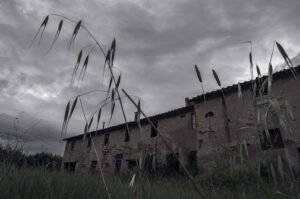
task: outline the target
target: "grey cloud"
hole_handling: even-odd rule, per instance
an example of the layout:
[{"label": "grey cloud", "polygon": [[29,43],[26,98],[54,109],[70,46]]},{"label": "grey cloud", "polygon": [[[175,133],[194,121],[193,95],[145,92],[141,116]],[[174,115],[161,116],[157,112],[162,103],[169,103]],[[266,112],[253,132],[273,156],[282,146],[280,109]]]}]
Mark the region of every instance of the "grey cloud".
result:
[{"label": "grey cloud", "polygon": [[3,89],[7,88],[8,84],[8,81],[3,79],[1,79],[0,82],[0,93]]},{"label": "grey cloud", "polygon": [[[47,51],[53,39],[59,21],[59,17],[50,17],[49,23],[39,47],[36,42],[34,47],[29,50],[29,44],[44,16],[50,13],[58,13],[76,20],[83,19],[84,24],[107,50],[113,38],[117,38],[116,73],[122,72],[122,81],[121,86],[133,95],[139,96],[146,112],[151,115],[184,105],[184,97],[192,97],[201,93],[197,79],[194,73],[194,64],[198,65],[203,76],[205,90],[209,91],[218,88],[210,72],[213,68],[217,71],[224,86],[250,78],[248,54],[251,46],[240,43],[249,40],[253,41],[253,52],[254,62],[261,66],[263,72],[267,70],[265,66],[271,51],[272,43],[275,39],[281,42],[292,56],[297,55],[300,42],[298,35],[300,24],[298,11],[300,2],[296,0],[281,1],[277,0],[271,2],[254,0],[246,1],[232,0],[226,1],[199,1],[195,0],[179,1],[148,2],[122,1],[117,2],[105,1],[66,1],[60,0],[41,2],[37,5],[29,1],[1,1],[0,14],[1,18],[0,25],[0,88],[1,92],[0,105],[2,111],[14,116],[20,111],[24,111],[31,115],[52,123],[53,130],[49,125],[50,132],[60,129],[65,106],[68,100],[80,93],[95,89],[106,90],[107,78],[102,86],[102,69],[104,58],[97,50],[91,54],[90,61],[82,87],[77,89],[70,85],[71,75],[79,50],[85,46],[94,43],[85,31],[80,30],[73,50],[68,51],[67,47],[74,24],[65,21],[62,33],[54,47],[48,54]],[[94,112],[105,93],[95,93],[82,97],[88,117]],[[69,135],[77,134],[82,131],[85,122],[78,106],[73,119],[70,123]],[[125,107],[128,113],[128,118],[132,119],[135,108],[124,98]],[[123,121],[119,105],[118,104],[112,125]],[[32,150],[42,149],[42,141],[32,140],[33,146]],[[104,120],[109,119],[110,105],[105,106]],[[55,145],[55,141],[49,138],[44,138],[44,142]],[[87,48],[84,53],[88,52]]]}]

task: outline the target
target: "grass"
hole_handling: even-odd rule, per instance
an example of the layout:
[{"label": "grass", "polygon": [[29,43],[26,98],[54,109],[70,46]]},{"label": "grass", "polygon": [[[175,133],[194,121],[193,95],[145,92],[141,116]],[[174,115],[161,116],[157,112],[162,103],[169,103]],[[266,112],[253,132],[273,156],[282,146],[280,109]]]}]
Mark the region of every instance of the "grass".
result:
[{"label": "grass", "polygon": [[[98,176],[87,174],[70,173],[46,170],[41,168],[37,169],[29,168],[17,168],[13,166],[0,164],[0,198],[8,198],[13,199],[17,198],[28,199],[43,198],[48,199],[52,198],[59,199],[90,198],[88,199],[99,198],[107,198],[104,185],[100,180]],[[137,178],[133,187],[129,187],[129,183],[128,178],[112,177],[106,177],[109,190],[111,190],[111,197],[115,199],[131,198],[160,199],[198,198],[200,197],[186,177],[182,176],[173,176],[175,177],[158,178],[151,180]],[[207,197],[212,199],[223,198],[242,198],[246,199],[255,198],[266,198],[253,177],[250,173],[243,171],[237,171],[233,172],[225,171],[218,171],[208,175],[196,176],[195,181],[202,186]],[[264,179],[270,190],[275,193],[273,198],[300,198],[298,191],[300,188],[300,180],[279,182],[276,185],[272,180]]]},{"label": "grass", "polygon": [[[114,177],[107,177],[107,187],[103,174],[101,182],[97,177],[89,175],[62,173],[55,171],[36,170],[23,168],[17,169],[11,166],[7,167],[1,166],[1,186],[0,194],[1,198],[108,198],[198,198],[235,198],[299,198],[298,188],[300,182],[293,179],[284,183],[280,182],[276,177],[277,174],[272,164],[270,169],[272,172],[272,179],[264,179],[259,175],[254,166],[247,162],[243,161],[252,173],[252,178],[248,172],[240,174],[237,172],[231,173],[225,172],[215,173],[211,175],[199,176],[194,179],[186,168],[182,161],[178,158],[179,163],[190,180],[189,182],[186,177],[160,178],[149,181],[140,176],[133,187],[129,187],[128,179],[124,180]],[[101,109],[108,104],[110,98],[111,109],[108,124],[110,124],[115,108],[116,101],[119,101],[121,110],[129,137],[129,130],[121,96],[119,90],[121,73],[117,79],[113,71],[116,46],[116,39],[112,41],[110,49],[106,52],[103,49],[100,44],[91,32],[83,26],[81,20],[77,22],[61,15],[53,14],[49,14],[41,24],[31,44],[32,45],[39,35],[39,44],[47,24],[50,16],[60,17],[60,22],[56,34],[49,50],[51,49],[58,38],[63,25],[63,20],[69,21],[75,25],[69,45],[69,49],[73,50],[75,39],[81,28],[94,40],[94,46],[90,46],[87,50],[83,64],[80,64],[83,51],[85,47],[80,50],[72,75],[72,80],[78,75],[77,87],[83,81],[88,65],[89,56],[95,48],[99,48],[100,56],[104,56],[105,60],[103,70],[103,82],[105,74],[105,66],[109,71],[109,77],[110,81],[107,92],[107,97],[99,102],[96,106],[95,112],[91,114],[86,113],[81,99],[86,94],[80,94],[74,97],[72,105],[70,99],[66,107],[62,130],[62,137],[66,137],[67,127],[78,100],[85,120],[84,141],[91,126],[95,115],[98,111],[98,117],[96,130],[97,132],[100,119]],[[275,40],[269,64],[269,71],[268,78],[261,86],[254,83],[253,87],[259,89],[261,96],[261,90],[268,84],[268,93],[271,93],[273,70],[271,63],[275,44],[296,79],[297,74],[293,69],[293,65],[284,48]],[[214,78],[221,89],[222,95],[223,115],[225,123],[224,127],[228,141],[231,142],[230,131],[228,120],[229,116],[221,83],[216,71],[212,70]],[[123,92],[137,109],[148,121],[165,143],[167,148],[177,157],[171,147],[147,116],[141,111],[140,102],[138,106],[123,88]],[[278,103],[269,96],[269,101],[272,106],[276,112],[281,126],[286,126],[288,120],[283,117]],[[251,77],[253,82],[253,74],[252,41],[245,41],[251,44],[251,49],[249,54]],[[204,93],[200,71],[196,65],[195,68],[203,93]],[[240,84],[238,90],[240,100],[242,98]],[[234,153],[231,150],[221,147],[230,153]],[[90,133],[89,134],[94,149],[94,143]],[[98,162],[100,163],[100,159],[95,149]],[[266,122],[268,111],[264,118]],[[260,71],[257,65],[258,75]],[[257,96],[255,91],[253,97]],[[267,123],[263,125],[267,128]],[[78,68],[82,65],[81,69]],[[102,171],[100,167],[101,175]]]}]

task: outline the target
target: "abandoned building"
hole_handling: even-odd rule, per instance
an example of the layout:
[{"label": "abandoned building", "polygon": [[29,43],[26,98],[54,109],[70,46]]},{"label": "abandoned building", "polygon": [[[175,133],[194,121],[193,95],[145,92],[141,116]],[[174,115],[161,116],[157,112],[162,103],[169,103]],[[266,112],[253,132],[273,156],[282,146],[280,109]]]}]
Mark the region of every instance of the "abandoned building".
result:
[{"label": "abandoned building", "polygon": [[[221,144],[240,154],[249,161],[255,164],[263,155],[271,160],[276,160],[280,156],[283,162],[293,168],[299,170],[300,164],[300,96],[299,81],[295,78],[290,70],[283,70],[273,74],[272,88],[268,94],[268,89],[262,89],[262,93],[257,91],[266,77],[256,78],[256,80],[240,83],[242,94],[239,98],[238,85],[234,85],[198,96],[190,99],[186,98],[184,107],[149,117],[167,141],[173,148],[175,154],[171,153],[145,118],[140,120],[141,130],[136,121],[128,122],[130,134],[126,130],[126,125],[122,124],[90,132],[101,162],[98,162],[94,150],[91,146],[91,140],[87,138],[83,143],[83,134],[63,139],[66,144],[63,160],[63,169],[84,172],[90,171],[97,172],[100,166],[105,174],[112,174],[125,172],[137,166],[144,145],[148,155],[148,161],[155,160],[155,166],[162,169],[180,171],[180,166],[174,155],[178,156],[191,171],[195,170],[201,173],[210,169],[236,167],[242,166],[240,159],[223,150],[217,143]],[[275,110],[268,99],[276,99],[280,110]],[[300,65],[294,68],[296,72],[300,74]],[[256,83],[257,89],[253,89]],[[267,111],[268,115],[264,118]],[[139,135],[142,131],[143,136]]]}]

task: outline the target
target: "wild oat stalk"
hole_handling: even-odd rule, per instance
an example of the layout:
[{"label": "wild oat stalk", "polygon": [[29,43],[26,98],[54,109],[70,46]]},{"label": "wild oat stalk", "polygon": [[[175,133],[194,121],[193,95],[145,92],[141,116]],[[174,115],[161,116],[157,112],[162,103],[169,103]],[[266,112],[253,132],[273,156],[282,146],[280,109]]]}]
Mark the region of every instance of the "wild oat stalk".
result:
[{"label": "wild oat stalk", "polygon": [[166,140],[159,130],[156,127],[153,123],[141,109],[137,103],[136,105],[136,103],[124,89],[122,89],[122,91],[132,103],[135,107],[139,109],[141,114],[143,115],[151,126],[157,133],[158,135],[164,143],[166,145],[167,149],[171,151],[171,152],[178,161],[187,175],[191,182],[194,187],[199,194],[202,199],[204,199],[206,198],[203,193],[200,187],[198,186],[193,177],[187,169],[182,161],[175,153],[172,147]]},{"label": "wild oat stalk", "polygon": [[48,52],[52,49],[59,36],[60,33],[63,25],[63,19],[61,19],[60,23],[59,23],[57,31],[55,35],[52,43],[49,49],[48,48]]},{"label": "wild oat stalk", "polygon": [[253,81],[253,66],[252,51],[252,41],[245,41],[241,43],[249,43],[250,45],[249,59],[250,65],[250,69],[251,81]]},{"label": "wild oat stalk", "polygon": [[254,176],[260,186],[264,192],[267,197],[268,198],[272,198],[272,195],[270,191],[263,181],[261,177],[257,171],[253,166],[251,163],[244,159],[237,153],[233,151],[229,148],[221,144],[216,142],[215,144],[219,146],[221,148],[229,153],[238,157],[241,159],[242,159],[243,163],[247,166],[249,170]]},{"label": "wild oat stalk", "polygon": [[288,55],[284,49],[281,44],[276,41],[275,42],[278,49],[285,61],[288,67],[292,73],[295,79],[297,79],[298,74],[294,67],[293,68],[293,64],[291,60]]},{"label": "wild oat stalk", "polygon": [[206,103],[206,101],[204,89],[201,75],[200,71],[197,66],[196,64],[195,66],[195,70],[199,81],[201,85],[203,95],[204,103]]},{"label": "wild oat stalk", "polygon": [[[66,17],[60,15],[54,14],[49,14],[52,16],[56,16],[76,24],[71,37],[69,44],[69,50],[73,48],[75,40],[78,34],[80,29],[84,29],[94,41],[101,52],[105,58],[104,67],[104,74],[106,65],[109,70],[109,74],[111,79],[110,82],[111,82],[107,92],[111,92],[111,109],[110,118],[112,118],[114,112],[115,106],[115,100],[119,101],[122,112],[126,126],[126,132],[129,132],[129,129],[121,97],[118,89],[120,85],[121,77],[120,75],[117,80],[112,69],[113,67],[116,49],[116,40],[114,39],[109,50],[105,52],[97,40],[94,36],[88,29],[84,27],[81,20],[77,22]],[[89,135],[98,161],[100,164],[100,161],[94,142],[92,138],[91,133],[88,133],[89,129],[90,129],[94,119],[94,113],[88,122],[84,109],[81,96],[77,96],[74,101],[72,105],[71,111],[70,112],[71,101],[69,101],[66,107],[65,114],[62,131],[62,135],[65,132],[69,121],[76,106],[77,100],[79,100],[84,118],[85,118],[85,123],[83,140],[85,140],[86,136]],[[87,69],[89,58],[89,52],[86,57],[80,72],[78,80],[82,80]],[[73,80],[79,68],[83,53],[82,49],[79,53],[75,66],[73,70],[72,79]],[[206,198],[204,196],[188,171],[180,160],[179,160],[185,171],[191,180],[195,188],[198,192],[202,198]],[[50,16],[47,16],[41,25],[37,33],[32,42],[32,44],[42,28],[40,39],[40,41]],[[53,46],[57,40],[61,30],[63,21],[61,21],[56,35],[51,45]],[[103,175],[101,167],[100,166],[101,177],[102,175],[102,180],[105,186],[108,198],[110,199],[110,193],[107,188],[104,176]],[[98,128],[100,117],[100,109],[98,113],[99,115],[97,119],[97,126]],[[112,82],[114,84],[114,88],[110,91]],[[150,121],[151,126],[154,126],[152,122]],[[139,109],[144,116],[145,116],[143,112]],[[169,146],[167,142],[165,141],[166,145]],[[95,48],[92,48],[91,52]],[[135,106],[136,104],[132,101]],[[114,95],[118,95],[115,97]],[[130,96],[126,95],[128,97]]]},{"label": "wild oat stalk", "polygon": [[45,18],[41,24],[32,41],[30,45],[30,47],[32,46],[37,37],[41,30],[42,28],[42,32],[41,32],[38,44],[40,44],[40,42],[42,38],[42,36],[47,25],[49,20],[49,15],[45,17]]}]

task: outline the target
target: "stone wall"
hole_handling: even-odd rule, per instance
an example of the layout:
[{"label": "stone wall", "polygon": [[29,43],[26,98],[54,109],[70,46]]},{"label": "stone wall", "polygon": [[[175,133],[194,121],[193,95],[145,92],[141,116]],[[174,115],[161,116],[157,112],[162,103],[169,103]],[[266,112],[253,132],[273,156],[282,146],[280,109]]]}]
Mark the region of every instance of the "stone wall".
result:
[{"label": "stone wall", "polygon": [[[202,95],[192,99],[186,98],[186,107],[158,115],[150,118],[153,122],[157,122],[157,127],[172,148],[176,152],[187,167],[191,167],[191,157],[196,155],[197,166],[200,172],[205,172],[209,169],[236,167],[242,167],[241,160],[231,155],[219,147],[218,143],[223,145],[240,154],[249,161],[255,165],[259,159],[266,158],[276,162],[279,155],[285,164],[300,171],[300,95],[299,82],[290,76],[286,75],[287,71],[276,74],[273,83],[271,93],[258,97],[253,95],[251,82],[242,83],[242,99],[238,99],[237,85],[223,89],[226,98],[222,98],[221,90],[209,93],[205,103]],[[96,172],[101,166],[106,174],[114,174],[117,166],[121,172],[125,172],[136,164],[141,156],[143,146],[149,155],[156,160],[156,167],[165,169],[171,165],[167,160],[171,152],[159,136],[151,137],[151,126],[142,118],[141,131],[136,122],[130,122],[130,140],[125,143],[125,125],[115,128],[111,127],[101,131],[93,137],[94,142],[100,159],[101,165],[97,161]],[[75,137],[66,139],[67,143],[63,159],[65,163],[77,162],[75,170],[85,172],[91,170],[92,162],[97,160],[93,147],[88,146],[88,139],[83,143],[82,137]],[[286,104],[288,100],[293,117],[285,127],[283,122],[267,101],[269,97],[278,101],[280,106],[280,116],[288,114]],[[281,138],[275,147],[271,149],[265,144],[266,130],[273,135],[279,132]],[[267,126],[263,124],[262,115],[269,111],[266,120]],[[109,134],[108,144],[104,144],[105,134]],[[73,151],[71,150],[74,141]]]},{"label": "stone wall", "polygon": [[[289,132],[281,125],[276,113],[269,106],[266,99],[263,104],[260,99],[254,100],[251,89],[247,88],[243,90],[242,99],[238,98],[237,92],[225,93],[226,108],[228,117],[224,117],[224,104],[221,97],[213,98],[200,103],[194,103],[198,127],[197,128],[197,151],[198,166],[200,171],[205,172],[209,169],[220,168],[230,168],[230,154],[219,147],[215,143],[220,143],[236,152],[240,153],[241,145],[247,146],[247,159],[254,164],[264,156],[273,160],[277,160],[279,154],[285,163],[289,162],[292,167],[299,170],[300,156],[299,152],[300,142],[299,126],[300,114],[300,92],[298,87],[299,83],[293,78],[284,78],[273,82],[272,91],[270,96],[278,101],[280,105],[281,115],[286,114],[286,100],[291,106],[291,110],[295,119],[287,126],[292,130]],[[270,150],[262,150],[261,142],[260,138],[265,128],[270,129],[279,129],[283,141],[284,147]],[[261,115],[266,112],[270,108],[267,120],[267,128],[262,121],[258,122],[258,112]],[[238,157],[232,166],[240,166],[240,161]],[[230,131],[226,133],[226,121]],[[285,156],[288,152],[289,157]],[[231,162],[233,157],[231,155]]]},{"label": "stone wall", "polygon": [[[151,126],[143,121],[140,129],[136,123],[134,124],[130,123],[130,140],[125,143],[125,135],[126,127],[108,132],[109,136],[108,144],[104,145],[105,133],[100,133],[93,137],[94,142],[102,165],[97,164],[97,170],[99,170],[99,166],[102,166],[104,173],[111,174],[115,173],[116,161],[120,164],[120,172],[124,172],[128,171],[128,167],[140,158],[143,146],[148,154],[153,156],[155,159],[157,168],[166,168],[166,156],[172,152],[166,148],[165,144],[159,136],[151,137]],[[196,131],[192,127],[192,121],[191,119],[193,111],[191,108],[191,110],[177,113],[179,114],[164,117],[152,121],[157,121],[157,127],[174,151],[180,154],[182,160],[188,167],[188,157],[191,151],[196,151]],[[64,162],[72,162],[77,161],[76,170],[84,172],[90,170],[91,162],[97,160],[93,147],[88,147],[88,139],[83,143],[82,137],[81,139],[67,140],[63,161]],[[71,150],[71,145],[75,140],[75,144],[73,150]]]}]

